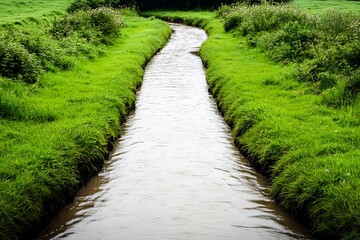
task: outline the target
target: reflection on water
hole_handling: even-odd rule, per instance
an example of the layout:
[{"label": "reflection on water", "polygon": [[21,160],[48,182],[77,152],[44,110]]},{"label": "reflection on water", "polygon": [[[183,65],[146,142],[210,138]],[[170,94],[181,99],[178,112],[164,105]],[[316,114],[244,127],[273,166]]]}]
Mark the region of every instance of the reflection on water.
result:
[{"label": "reflection on water", "polygon": [[74,203],[66,207],[59,215],[44,231],[37,239],[219,239],[308,239],[309,235],[300,225],[280,210],[269,197],[267,184],[265,180],[253,170],[233,146],[230,131],[219,114],[213,99],[208,94],[204,71],[201,60],[196,54],[206,35],[203,30],[179,25],[171,25],[175,31],[169,43],[147,66],[141,91],[138,94],[135,113],[130,116],[125,126],[125,132],[118,142],[107,165],[101,173],[88,184],[79,194]]}]

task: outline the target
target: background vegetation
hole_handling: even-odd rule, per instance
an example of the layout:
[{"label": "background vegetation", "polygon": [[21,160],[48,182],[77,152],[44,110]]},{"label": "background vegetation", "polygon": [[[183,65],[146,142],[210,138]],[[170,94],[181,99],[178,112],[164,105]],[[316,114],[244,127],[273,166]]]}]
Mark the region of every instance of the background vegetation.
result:
[{"label": "background vegetation", "polygon": [[[193,12],[170,12],[166,11],[146,12],[147,16],[154,16],[173,21],[181,21],[204,28],[209,33],[209,40],[202,46],[201,55],[207,69],[207,77],[210,90],[216,98],[227,122],[232,128],[235,141],[240,150],[248,157],[254,167],[269,177],[272,183],[271,189],[272,195],[281,206],[295,215],[311,228],[316,236],[326,239],[357,239],[360,235],[360,209],[358,203],[360,199],[359,190],[360,186],[359,153],[360,139],[360,107],[358,94],[351,93],[353,101],[336,104],[330,104],[325,100],[327,92],[339,89],[338,82],[340,77],[343,82],[352,81],[353,76],[335,67],[324,68],[325,74],[335,74],[334,86],[327,86],[320,90],[321,80],[305,80],[297,77],[308,55],[290,53],[285,59],[274,61],[272,54],[260,45],[260,39],[264,41],[283,34],[284,39],[293,38],[296,44],[303,36],[305,48],[307,38],[313,36],[306,31],[319,31],[323,34],[329,34],[323,27],[315,28],[303,28],[313,16],[299,10],[288,7],[263,5],[254,7],[242,6],[247,13],[235,19],[234,27],[228,28],[233,24],[229,17],[238,15],[237,7],[222,7],[217,14],[227,17],[222,20],[217,19],[211,13]],[[349,16],[350,13],[336,13],[336,15],[323,15],[332,23],[344,24],[357,18],[344,19],[339,16]],[[333,45],[324,43],[319,43],[317,50],[324,55]],[[333,61],[342,57],[345,52],[359,56],[356,51],[347,50],[326,60]],[[358,71],[358,62],[350,66],[353,72]],[[350,64],[346,58],[341,60],[342,64]],[[263,13],[268,21],[260,21]],[[345,91],[339,95],[339,99],[346,95]],[[287,52],[288,48],[275,50]],[[284,16],[292,21],[284,21]],[[286,32],[284,26],[291,30]],[[334,37],[329,36],[334,42]]]},{"label": "background vegetation", "polygon": [[[110,6],[114,7],[129,6],[134,6],[143,11],[145,10],[158,9],[188,10],[201,9],[209,9],[214,10],[218,7],[223,4],[229,4],[239,2],[250,4],[256,4],[261,2],[261,0],[185,0],[181,1],[175,0],[74,0],[68,9],[69,12],[72,12],[81,9],[97,8],[101,6]],[[291,0],[272,0],[271,2],[275,3],[284,2],[288,2]]]}]

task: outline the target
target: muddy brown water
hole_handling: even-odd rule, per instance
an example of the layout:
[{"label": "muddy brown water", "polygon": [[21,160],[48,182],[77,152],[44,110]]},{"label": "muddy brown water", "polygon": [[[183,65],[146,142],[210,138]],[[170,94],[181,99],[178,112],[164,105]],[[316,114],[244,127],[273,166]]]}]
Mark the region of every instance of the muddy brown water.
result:
[{"label": "muddy brown water", "polygon": [[297,222],[279,208],[269,196],[267,181],[252,169],[233,144],[230,130],[219,114],[214,100],[208,93],[202,61],[196,54],[207,37],[202,29],[173,24],[174,33],[165,48],[153,58],[146,68],[143,85],[138,93],[135,112],[129,117],[124,127],[124,131],[102,172],[80,191],[74,202],[66,207],[44,230],[36,239],[208,239],[311,239],[309,233]]}]

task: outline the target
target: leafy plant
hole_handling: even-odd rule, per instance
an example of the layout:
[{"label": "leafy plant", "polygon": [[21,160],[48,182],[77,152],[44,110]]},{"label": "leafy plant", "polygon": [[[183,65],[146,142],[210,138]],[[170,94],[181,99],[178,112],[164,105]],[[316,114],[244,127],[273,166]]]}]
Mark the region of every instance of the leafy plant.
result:
[{"label": "leafy plant", "polygon": [[24,46],[17,42],[6,39],[2,40],[4,41],[0,41],[0,72],[1,76],[13,79],[19,79],[25,82],[30,83],[35,83],[39,78],[41,73],[40,68],[40,64],[35,55],[28,52]]}]

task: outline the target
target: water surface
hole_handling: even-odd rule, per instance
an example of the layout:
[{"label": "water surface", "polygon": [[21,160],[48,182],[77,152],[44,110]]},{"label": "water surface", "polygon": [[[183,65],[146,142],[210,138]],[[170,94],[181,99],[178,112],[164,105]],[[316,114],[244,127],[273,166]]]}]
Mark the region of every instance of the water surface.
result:
[{"label": "water surface", "polygon": [[308,233],[294,220],[278,208],[269,196],[267,181],[254,171],[233,145],[230,130],[219,114],[214,99],[208,94],[203,65],[196,53],[207,36],[203,30],[179,25],[172,25],[174,32],[167,46],[153,58],[146,68],[142,89],[138,94],[135,113],[129,117],[124,127],[125,131],[119,140],[104,170],[81,191],[73,204],[66,207],[38,238],[43,239],[190,239],[224,239],[309,239]]}]

